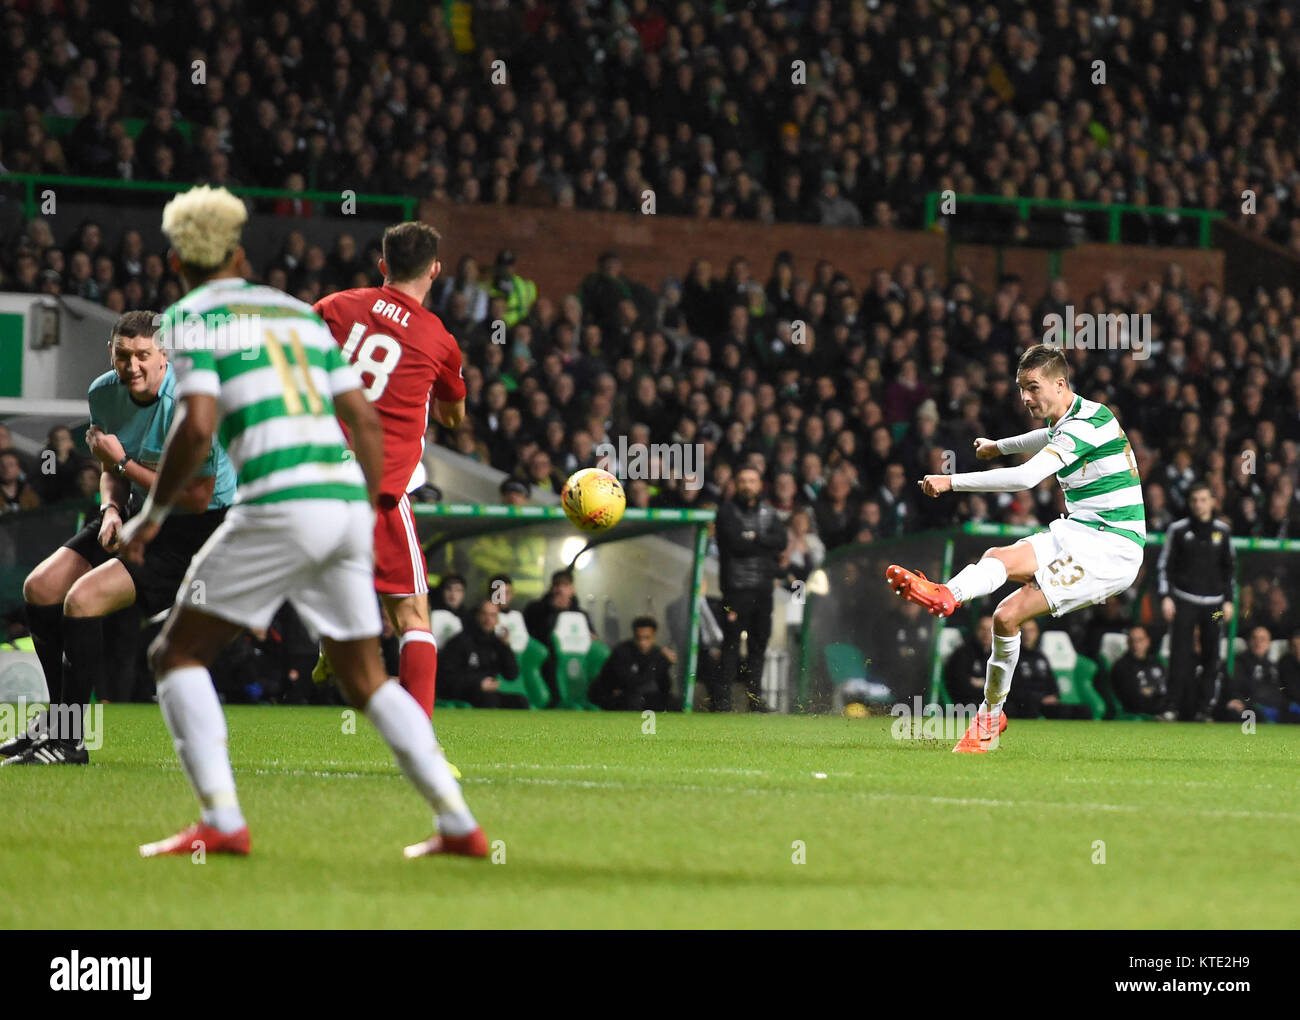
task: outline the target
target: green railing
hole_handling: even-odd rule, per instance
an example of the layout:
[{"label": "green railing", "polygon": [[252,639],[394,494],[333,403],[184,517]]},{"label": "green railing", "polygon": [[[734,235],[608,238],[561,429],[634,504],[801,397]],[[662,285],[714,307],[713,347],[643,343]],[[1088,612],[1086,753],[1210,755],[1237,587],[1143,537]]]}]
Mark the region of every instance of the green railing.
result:
[{"label": "green railing", "polygon": [[[1014,206],[1021,221],[1028,221],[1033,209],[1051,209],[1084,212],[1104,212],[1108,219],[1108,243],[1119,243],[1121,239],[1121,217],[1126,214],[1164,215],[1169,214],[1198,221],[1198,247],[1209,248],[1211,243],[1211,222],[1225,217],[1221,211],[1175,207],[1143,206],[1054,199],[1042,199],[973,194],[969,195],[956,195],[954,200],[958,206],[965,204]],[[936,222],[943,192],[928,192],[925,201],[924,226],[928,231]]]},{"label": "green railing", "polygon": [[[25,216],[30,219],[40,214],[41,203],[38,199],[38,189],[63,187],[83,190],[122,191],[146,193],[174,193],[187,190],[202,182],[166,182],[42,174],[0,173],[0,184],[22,184],[25,189],[23,207]],[[337,191],[301,191],[243,186],[228,186],[227,190],[236,195],[257,199],[289,199],[341,206],[344,193]],[[408,196],[353,194],[349,199],[357,205],[400,207],[404,221],[413,218],[418,199]]]}]

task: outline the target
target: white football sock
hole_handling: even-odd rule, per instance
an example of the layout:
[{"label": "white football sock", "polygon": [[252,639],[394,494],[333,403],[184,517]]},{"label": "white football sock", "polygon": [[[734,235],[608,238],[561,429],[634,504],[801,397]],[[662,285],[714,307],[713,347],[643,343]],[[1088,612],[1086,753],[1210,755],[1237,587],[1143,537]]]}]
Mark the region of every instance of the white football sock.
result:
[{"label": "white football sock", "polygon": [[986,673],[985,700],[981,707],[981,711],[985,711],[995,718],[1001,713],[1002,706],[1010,690],[1012,679],[1019,657],[1021,641],[1020,632],[1012,636],[993,635],[993,650],[988,662]]},{"label": "white football sock", "polygon": [[477,828],[477,823],[467,807],[460,788],[450,771],[427,717],[416,700],[395,681],[390,679],[382,684],[371,697],[364,711],[391,748],[400,768],[435,810],[439,833],[452,836],[465,835]]},{"label": "white football sock", "polygon": [[201,821],[223,832],[234,832],[244,827],[245,821],[239,806],[227,744],[228,731],[223,711],[208,670],[200,666],[173,669],[161,676],[157,684],[158,702],[183,768],[202,806]]},{"label": "white football sock", "polygon": [[962,569],[946,584],[959,604],[993,593],[1007,581],[1007,571],[1004,563],[996,557],[988,556]]}]

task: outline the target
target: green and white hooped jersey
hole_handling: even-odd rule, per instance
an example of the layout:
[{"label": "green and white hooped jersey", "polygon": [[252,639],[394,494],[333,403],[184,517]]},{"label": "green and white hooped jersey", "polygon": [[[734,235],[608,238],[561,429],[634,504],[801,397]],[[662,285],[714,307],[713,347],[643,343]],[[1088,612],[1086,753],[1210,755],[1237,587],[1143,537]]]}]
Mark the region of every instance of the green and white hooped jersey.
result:
[{"label": "green and white hooped jersey", "polygon": [[237,279],[221,279],[196,288],[164,313],[160,339],[167,348],[177,375],[176,398],[202,393],[218,398],[221,424],[218,435],[236,472],[236,505],[303,499],[369,500],[364,475],[348,445],[334,412],[333,396],[362,386],[358,373],[344,358],[327,327],[310,306],[278,290]]},{"label": "green and white hooped jersey", "polygon": [[1144,547],[1146,533],[1144,504],[1140,477],[1128,440],[1112,412],[1103,404],[1077,397],[1068,413],[1049,426],[1049,442],[1044,448],[1060,459],[1062,464],[1056,476],[1064,492],[1069,519],[1089,527],[1116,533]]}]

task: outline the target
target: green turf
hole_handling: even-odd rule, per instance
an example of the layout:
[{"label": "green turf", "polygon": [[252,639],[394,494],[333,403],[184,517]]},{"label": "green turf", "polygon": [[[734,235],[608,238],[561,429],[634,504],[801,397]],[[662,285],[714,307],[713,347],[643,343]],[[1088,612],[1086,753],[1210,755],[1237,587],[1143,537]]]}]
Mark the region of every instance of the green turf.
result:
[{"label": "green turf", "polygon": [[[504,862],[404,858],[400,848],[429,834],[427,812],[363,717],[348,734],[339,709],[230,708],[231,748],[255,850],[249,859],[139,859],[134,848],[191,822],[197,813],[156,706],[108,706],[105,745],[89,767],[8,768],[0,771],[0,869],[8,892],[0,900],[0,927],[922,927],[1293,927],[1300,916],[1300,728],[1262,726],[1254,736],[1228,725],[1013,723],[1000,751],[986,757],[950,755],[947,742],[895,742],[885,719],[659,715],[653,736],[631,714],[438,711],[438,729],[490,839],[504,843]],[[1093,863],[1097,840],[1105,842],[1105,863]],[[805,863],[793,863],[796,840],[804,845]]]}]

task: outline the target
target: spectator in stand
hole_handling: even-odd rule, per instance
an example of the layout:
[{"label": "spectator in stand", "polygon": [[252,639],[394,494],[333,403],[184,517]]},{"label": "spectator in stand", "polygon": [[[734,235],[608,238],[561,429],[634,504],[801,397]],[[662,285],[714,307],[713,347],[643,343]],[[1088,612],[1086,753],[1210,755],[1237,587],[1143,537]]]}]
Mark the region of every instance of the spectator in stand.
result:
[{"label": "spectator in stand", "polygon": [[1272,638],[1266,627],[1258,626],[1250,631],[1247,651],[1236,658],[1232,677],[1224,693],[1223,708],[1217,713],[1220,718],[1229,721],[1242,721],[1253,716],[1271,722],[1300,722],[1300,691],[1289,690],[1284,683],[1282,671],[1278,663],[1270,661],[1268,654]]},{"label": "spectator in stand", "polygon": [[40,498],[44,503],[55,503],[77,498],[82,494],[78,481],[78,474],[83,467],[89,466],[89,461],[76,453],[71,430],[64,426],[56,426],[49,431],[47,443],[40,458],[41,470],[35,480]]},{"label": "spectator in stand", "polygon": [[28,482],[18,453],[12,449],[0,450],[0,514],[21,510],[31,510],[36,508],[42,503],[36,492]]},{"label": "spectator in stand", "polygon": [[440,652],[438,682],[439,696],[446,699],[465,701],[478,708],[529,708],[527,699],[519,695],[500,692],[501,680],[514,681],[519,675],[518,663],[508,641],[508,631],[499,621],[499,607],[490,598],[480,603],[476,611],[466,619],[464,629],[450,640]]},{"label": "spectator in stand", "polygon": [[[563,569],[552,573],[550,588],[540,598],[528,604],[523,611],[524,622],[530,635],[548,648],[552,648],[552,637],[560,612],[581,612],[594,641],[596,637],[590,618],[579,603],[572,570]],[[560,703],[555,668],[555,655],[550,655],[543,664],[543,677],[552,696],[552,708]]]},{"label": "spectator in stand", "polygon": [[466,596],[466,582],[462,575],[455,573],[447,573],[429,594],[429,611],[442,610],[450,612],[464,623],[467,617]]},{"label": "spectator in stand", "polygon": [[529,484],[512,476],[508,476],[500,483],[499,490],[502,504],[513,506],[528,505],[530,489]]},{"label": "spectator in stand", "polygon": [[681,709],[680,700],[673,693],[672,672],[677,660],[676,653],[656,644],[657,624],[653,617],[643,616],[632,620],[633,637],[617,644],[589,689],[588,700],[605,710],[645,711],[676,711]]},{"label": "spectator in stand", "polygon": [[1130,713],[1157,715],[1168,722],[1176,719],[1176,714],[1167,710],[1167,672],[1155,653],[1154,646],[1146,627],[1138,625],[1128,629],[1129,649],[1111,666],[1110,679],[1111,687],[1123,710]]}]

